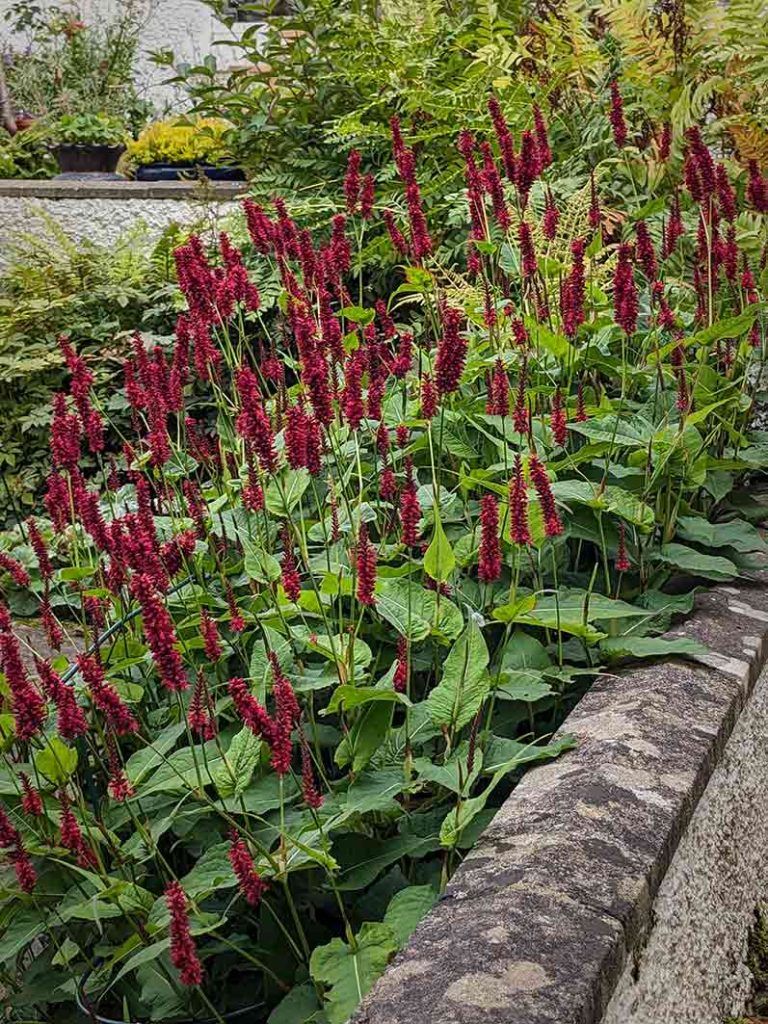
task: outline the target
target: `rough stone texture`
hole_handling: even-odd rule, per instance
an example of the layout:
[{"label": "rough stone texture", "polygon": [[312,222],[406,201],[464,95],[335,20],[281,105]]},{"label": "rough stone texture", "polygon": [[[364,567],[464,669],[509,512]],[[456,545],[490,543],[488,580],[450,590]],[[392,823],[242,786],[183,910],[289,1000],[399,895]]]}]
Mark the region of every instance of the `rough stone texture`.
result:
[{"label": "rough stone texture", "polygon": [[768,670],[764,670],[733,732],[659,890],[653,909],[653,926],[646,945],[625,970],[604,1016],[604,1024],[655,1024],[666,1021],[683,1024],[716,1024],[743,1011],[753,980],[746,964],[748,936],[756,905],[768,895],[768,815],[765,808],[768,789]]},{"label": "rough stone texture", "polygon": [[[579,746],[556,762],[532,770],[509,798],[453,879],[443,898],[418,928],[407,947],[364,1002],[355,1019],[358,1024],[479,1024],[585,1024],[600,1020],[625,966],[642,946],[651,927],[653,901],[763,662],[768,626],[768,595],[762,582],[703,593],[684,631],[699,638],[712,649],[706,665],[678,662],[649,666],[599,680],[568,718],[562,730],[575,736]],[[655,1014],[654,1022],[678,1020]],[[710,1018],[685,1018],[703,1024]]]},{"label": "rough stone texture", "polygon": [[50,234],[46,221],[54,221],[74,243],[85,240],[110,248],[129,232],[141,233],[149,244],[154,242],[170,224],[216,226],[229,214],[237,210],[237,201],[245,186],[226,183],[209,183],[202,193],[199,186],[181,182],[162,183],[106,182],[101,183],[0,181],[0,267],[10,258],[14,246],[24,234]]}]

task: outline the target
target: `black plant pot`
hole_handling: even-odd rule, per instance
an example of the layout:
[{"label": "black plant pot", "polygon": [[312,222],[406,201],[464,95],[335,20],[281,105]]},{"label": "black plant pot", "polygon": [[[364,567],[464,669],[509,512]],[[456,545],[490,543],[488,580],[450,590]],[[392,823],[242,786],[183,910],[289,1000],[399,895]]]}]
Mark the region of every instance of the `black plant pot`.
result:
[{"label": "black plant pot", "polygon": [[86,144],[61,144],[56,146],[54,151],[58,161],[61,175],[69,177],[85,175],[91,176],[96,175],[117,177],[116,172],[117,164],[125,148],[121,145],[112,146],[108,145]]},{"label": "black plant pot", "polygon": [[170,181],[193,180],[202,175],[211,181],[245,181],[245,172],[240,167],[185,163],[155,163],[138,167],[136,174],[136,180],[148,182],[153,181]]}]

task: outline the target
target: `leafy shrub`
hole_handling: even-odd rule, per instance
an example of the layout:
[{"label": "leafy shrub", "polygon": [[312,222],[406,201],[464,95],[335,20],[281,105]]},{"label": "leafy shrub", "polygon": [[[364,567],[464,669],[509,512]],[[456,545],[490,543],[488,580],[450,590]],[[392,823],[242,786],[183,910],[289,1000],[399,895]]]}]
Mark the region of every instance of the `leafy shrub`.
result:
[{"label": "leafy shrub", "polygon": [[128,144],[127,157],[131,165],[140,166],[156,163],[187,164],[220,164],[230,162],[231,158],[224,137],[231,126],[225,120],[214,118],[202,118],[197,120],[177,119],[153,123],[142,130],[137,139]]},{"label": "leafy shrub", "polygon": [[125,142],[125,128],[120,120],[102,113],[95,114],[80,114],[64,115],[51,123],[49,128],[52,140],[59,144],[120,146]]},{"label": "leafy shrub", "polygon": [[[525,764],[560,754],[569,739],[549,739],[568,708],[602,665],[630,658],[702,653],[691,639],[659,636],[694,600],[680,580],[730,580],[767,547],[751,521],[765,512],[734,487],[768,463],[766,435],[750,432],[754,370],[765,354],[765,275],[758,281],[768,208],[768,182],[758,169],[716,163],[697,129],[687,133],[683,168],[671,164],[663,131],[657,149],[638,152],[616,82],[608,116],[619,160],[640,181],[660,161],[673,199],[608,220],[597,181],[564,187],[543,118],[512,147],[502,109],[492,108],[496,139],[460,134],[470,221],[466,266],[433,258],[439,223],[426,217],[414,150],[394,119],[393,156],[406,193],[405,213],[381,213],[354,152],[343,184],[347,210],[315,237],[299,229],[279,199],[271,216],[250,200],[244,206],[254,263],[280,274],[279,321],[269,326],[243,254],[224,233],[215,248],[192,236],[174,255],[185,300],[171,352],[136,337],[124,369],[124,397],[133,414],[123,450],[94,490],[81,473],[83,452],[103,460],[106,428],[88,365],[65,338],[60,342],[71,384],[55,398],[47,505],[57,549],[52,558],[47,524],[27,522],[25,541],[0,557],[6,596],[35,598],[52,648],[77,628],[87,646],[69,669],[56,657],[27,669],[5,605],[0,605],[0,653],[7,692],[0,843],[8,853],[0,946],[12,1014],[28,1016],[35,1004],[66,1022],[79,979],[82,999],[126,1020],[209,1019],[249,1002],[254,1019],[343,1022],[424,913]],[[385,298],[352,272],[367,222],[382,215],[401,262],[399,282]]]}]

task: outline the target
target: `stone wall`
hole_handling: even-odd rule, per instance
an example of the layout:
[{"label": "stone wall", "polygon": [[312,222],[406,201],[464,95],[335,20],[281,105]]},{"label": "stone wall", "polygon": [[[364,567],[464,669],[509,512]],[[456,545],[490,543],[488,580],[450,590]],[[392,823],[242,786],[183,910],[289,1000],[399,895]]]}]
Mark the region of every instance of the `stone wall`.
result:
[{"label": "stone wall", "polygon": [[98,245],[113,246],[125,233],[144,229],[144,238],[151,243],[171,224],[194,225],[216,229],[237,209],[239,197],[244,193],[245,185],[234,183],[208,183],[203,190],[198,184],[185,182],[145,183],[118,181],[46,181],[0,180],[0,268],[11,257],[14,244],[26,233],[48,233],[46,222],[53,222],[74,242],[86,239]]}]

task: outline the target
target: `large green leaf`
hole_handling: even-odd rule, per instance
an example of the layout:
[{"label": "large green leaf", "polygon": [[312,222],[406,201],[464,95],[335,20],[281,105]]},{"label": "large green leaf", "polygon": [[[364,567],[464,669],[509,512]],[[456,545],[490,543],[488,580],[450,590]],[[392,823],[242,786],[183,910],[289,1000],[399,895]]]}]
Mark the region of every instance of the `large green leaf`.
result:
[{"label": "large green leaf", "polygon": [[489,655],[485,640],[475,621],[470,621],[461,637],[455,642],[444,663],[441,681],[430,693],[425,702],[434,723],[441,726],[448,726],[455,730],[463,727],[474,717],[489,692],[490,682],[487,672]]},{"label": "large green leaf", "polygon": [[410,580],[394,578],[381,579],[377,595],[376,611],[400,633],[415,642],[423,641],[432,632],[449,640],[455,639],[462,630],[463,622],[460,610],[448,599]]},{"label": "large green leaf", "polygon": [[391,725],[393,705],[389,702],[373,702],[363,707],[357,719],[336,750],[335,761],[341,767],[351,763],[353,774],[362,771],[385,740]]},{"label": "large green leaf", "polygon": [[731,547],[740,552],[767,551],[768,547],[757,529],[752,525],[742,520],[718,523],[710,523],[706,519],[692,516],[682,516],[677,519],[676,527],[677,535],[686,541],[713,548]]},{"label": "large green leaf", "polygon": [[310,958],[310,972],[313,979],[326,988],[326,1013],[330,1024],[344,1024],[363,998],[383,972],[398,947],[398,940],[392,929],[386,924],[366,922],[357,934],[354,948],[339,938],[334,938],[330,943],[315,948]]},{"label": "large green leaf", "polygon": [[683,570],[692,575],[719,581],[729,580],[739,575],[739,571],[736,565],[725,557],[702,554],[694,549],[677,543],[671,543],[662,546],[660,550],[652,552],[649,558]]},{"label": "large green leaf", "polygon": [[343,684],[336,688],[327,707],[320,713],[327,714],[338,711],[342,705],[347,711],[365,704],[376,702],[400,703],[406,705],[411,703],[406,695],[393,690],[370,687],[360,687],[347,684]]},{"label": "large green leaf", "polygon": [[261,748],[261,740],[253,734],[250,729],[243,727],[233,738],[225,755],[218,763],[213,776],[216,788],[220,797],[240,796],[249,785],[260,756]]},{"label": "large green leaf", "polygon": [[609,512],[645,530],[651,529],[654,523],[654,513],[652,508],[627,490],[616,485],[610,485],[601,489],[598,485],[582,480],[565,480],[555,482],[552,486],[557,501],[566,505],[570,503],[582,504],[594,509]]},{"label": "large green leaf", "polygon": [[686,637],[646,637],[627,635],[628,636],[607,638],[600,643],[600,650],[610,658],[632,657],[637,658],[669,658],[676,655],[695,656],[706,654],[708,649],[704,645],[692,638]]},{"label": "large green leaf", "polygon": [[253,693],[261,703],[264,703],[267,692],[270,688],[272,671],[268,655],[268,650],[274,652],[282,669],[287,672],[291,668],[293,660],[293,653],[289,641],[280,633],[269,627],[264,627],[265,639],[260,639],[254,642],[251,652],[249,671]]},{"label": "large green leaf", "polygon": [[3,932],[0,938],[0,962],[8,963],[29,946],[38,936],[46,931],[47,926],[46,917],[42,909],[35,906],[21,906],[4,919]]},{"label": "large green leaf", "polygon": [[456,565],[456,557],[445,533],[441,522],[438,509],[435,507],[435,516],[433,536],[429,546],[424,556],[424,569],[426,573],[438,582],[444,582],[448,580]]},{"label": "large green leaf", "polygon": [[394,895],[388,906],[383,923],[391,928],[395,936],[399,948],[403,948],[418,924],[435,903],[438,895],[435,889],[428,885],[406,887]]},{"label": "large green leaf", "polygon": [[289,517],[299,503],[310,482],[310,474],[305,468],[295,469],[285,468],[278,478],[272,480],[265,493],[265,504],[268,511],[272,514],[281,518]]},{"label": "large green leaf", "polygon": [[271,1013],[266,1024],[303,1024],[310,1020],[315,1020],[315,1013],[321,1009],[316,990],[312,984],[307,983],[293,987]]},{"label": "large green leaf", "polygon": [[56,735],[47,739],[46,746],[35,754],[34,763],[39,772],[47,779],[57,785],[62,786],[76,769],[78,762],[78,755],[76,749],[65,744]]}]

